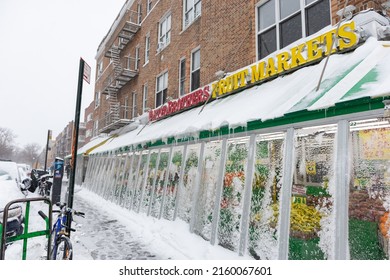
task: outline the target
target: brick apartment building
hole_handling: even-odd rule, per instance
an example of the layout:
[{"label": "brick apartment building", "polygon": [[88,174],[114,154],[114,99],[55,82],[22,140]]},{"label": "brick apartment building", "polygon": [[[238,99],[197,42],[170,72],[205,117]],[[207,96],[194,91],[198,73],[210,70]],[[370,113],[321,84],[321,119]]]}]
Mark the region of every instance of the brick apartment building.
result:
[{"label": "brick apartment building", "polygon": [[[334,0],[251,0],[246,1],[230,0],[137,0],[127,0],[107,34],[98,47],[96,58],[97,63],[93,119],[93,136],[103,133],[109,133],[132,122],[134,118],[171,100],[179,98],[218,79],[220,75],[233,71],[250,64],[282,48],[299,39],[310,35],[331,24],[336,24],[339,18],[338,12],[344,8],[346,1]],[[377,1],[356,0],[347,2],[352,6],[351,14],[368,9],[373,9],[381,13],[386,13],[385,1]]]},{"label": "brick apartment building", "polygon": [[[60,134],[56,136],[54,146],[53,148],[55,156],[58,157],[65,159],[65,157],[71,154],[72,143],[72,139],[74,123],[73,121],[72,121],[68,123],[68,124]],[[86,127],[84,123],[80,123],[79,128],[78,148],[80,148],[85,144],[86,132]]]},{"label": "brick apartment building", "polygon": [[93,100],[88,107],[84,109],[84,115],[85,133],[85,144],[87,144],[92,139],[93,135],[93,124],[94,126],[93,117],[93,113],[95,108],[95,104]]}]

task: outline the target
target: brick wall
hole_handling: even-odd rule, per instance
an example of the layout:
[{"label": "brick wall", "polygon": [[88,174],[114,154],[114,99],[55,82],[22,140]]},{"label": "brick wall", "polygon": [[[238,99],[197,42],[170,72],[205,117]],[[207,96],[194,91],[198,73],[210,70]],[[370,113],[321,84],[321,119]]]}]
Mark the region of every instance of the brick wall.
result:
[{"label": "brick wall", "polygon": [[[202,0],[202,15],[183,31],[183,2],[179,0],[160,0],[149,15],[146,15],[146,0],[141,1],[135,1],[131,9],[136,11],[138,2],[142,3],[142,23],[141,28],[132,40],[121,52],[121,58],[129,55],[134,57],[136,47],[140,46],[140,66],[138,76],[126,84],[118,93],[118,98],[122,106],[127,95],[131,107],[132,104],[132,91],[137,93],[137,99],[138,114],[142,114],[142,88],[144,84],[148,83],[148,100],[147,107],[155,108],[156,77],[162,73],[168,70],[168,97],[179,98],[179,62],[181,58],[186,58],[186,72],[185,93],[190,92],[190,76],[191,54],[194,49],[200,48],[201,60],[200,85],[208,84],[216,79],[215,74],[218,70],[232,71],[245,66],[254,61],[256,56],[255,45],[255,0],[247,1],[229,0],[225,1],[219,0]],[[169,45],[157,54],[158,28],[158,23],[167,13],[171,13],[171,40]],[[145,64],[145,38],[146,34],[150,34],[150,52],[149,63]],[[98,113],[102,119],[108,107],[103,97]],[[108,65],[108,60],[104,59],[105,64],[104,68]]]},{"label": "brick wall", "polygon": [[[382,9],[381,4],[387,1],[385,0],[351,0],[353,1],[348,1],[348,5],[354,5],[357,9],[353,12],[356,13],[365,10],[369,9],[373,9],[376,11],[382,11]],[[332,23],[335,24],[339,21],[339,16],[335,14],[337,13],[336,12],[344,8],[345,4],[345,0],[332,0],[331,3],[332,19]]]}]

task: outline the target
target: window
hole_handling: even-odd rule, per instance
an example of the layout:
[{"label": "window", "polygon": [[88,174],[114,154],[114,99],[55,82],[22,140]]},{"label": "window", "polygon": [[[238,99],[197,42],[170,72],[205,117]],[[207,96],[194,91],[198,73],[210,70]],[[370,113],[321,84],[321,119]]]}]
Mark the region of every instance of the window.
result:
[{"label": "window", "polygon": [[150,12],[152,8],[152,0],[147,0],[147,14],[150,13]]},{"label": "window", "polygon": [[126,96],[125,99],[124,104],[123,115],[123,119],[128,119],[128,108],[129,110],[128,103],[128,96]]},{"label": "window", "polygon": [[145,63],[146,65],[149,61],[150,47],[150,34],[148,34],[145,38]]},{"label": "window", "polygon": [[132,94],[132,118],[135,118],[137,115],[137,94],[138,93],[134,92]]},{"label": "window", "polygon": [[94,123],[94,128],[93,135],[96,136],[98,135],[99,122],[97,119]]},{"label": "window", "polygon": [[103,61],[101,60],[97,65],[97,77],[100,77],[103,72]]},{"label": "window", "polygon": [[184,28],[185,28],[192,23],[195,19],[201,15],[201,0],[184,0],[183,9],[184,7],[184,22],[183,24]]},{"label": "window", "polygon": [[157,50],[159,51],[166,47],[170,42],[171,26],[171,16],[170,14],[161,20],[159,24],[159,38]]},{"label": "window", "polygon": [[147,110],[147,106],[148,92],[148,87],[147,83],[143,85],[143,96],[142,107],[143,105],[142,111],[144,114]]},{"label": "window", "polygon": [[93,113],[89,113],[87,116],[87,122],[88,122],[92,121],[93,115]]},{"label": "window", "polygon": [[191,91],[192,91],[200,87],[200,49],[195,50],[197,51],[192,52],[191,67]]},{"label": "window", "polygon": [[140,24],[141,24],[142,18],[142,7],[141,3],[138,3],[137,6],[137,16],[138,14],[137,23]]},{"label": "window", "polygon": [[261,1],[257,9],[257,32],[258,58],[260,59],[279,49],[283,48],[301,38],[314,34],[326,26],[331,24],[329,0],[270,0],[268,1]]},{"label": "window", "polygon": [[185,87],[186,71],[185,67],[186,63],[186,59],[184,58],[180,60],[179,65],[179,92],[180,96],[186,95],[185,94]]},{"label": "window", "polygon": [[92,135],[92,131],[93,130],[89,129],[87,130],[86,131],[86,137],[91,137]]},{"label": "window", "polygon": [[161,75],[157,77],[156,82],[156,108],[160,106],[166,102],[167,95],[168,77],[168,72],[166,72]]},{"label": "window", "polygon": [[139,52],[140,48],[138,45],[135,50],[135,64],[134,66],[136,71],[137,70],[139,69],[139,63],[140,59]]},{"label": "window", "polygon": [[95,108],[99,107],[100,103],[100,92],[95,92]]}]

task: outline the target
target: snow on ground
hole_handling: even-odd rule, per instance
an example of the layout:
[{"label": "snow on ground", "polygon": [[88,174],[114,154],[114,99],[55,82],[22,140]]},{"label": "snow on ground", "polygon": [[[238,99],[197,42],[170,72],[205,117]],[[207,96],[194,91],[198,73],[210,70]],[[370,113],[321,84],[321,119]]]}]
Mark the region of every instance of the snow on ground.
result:
[{"label": "snow on ground", "polygon": [[[189,225],[182,220],[170,221],[163,219],[159,220],[143,213],[135,213],[105,200],[94,193],[77,185],[74,198],[74,210],[85,212],[85,218],[75,216],[72,226],[77,231],[71,233],[71,239],[73,244],[75,260],[124,260],[128,259],[139,260],[250,260],[249,256],[241,257],[236,253],[219,246],[214,246],[199,236],[189,232]],[[28,240],[27,260],[46,259],[47,238],[43,237],[37,237]],[[47,206],[42,203],[31,203],[29,232],[45,229],[43,219],[37,214],[40,209],[47,214]],[[17,241],[6,249],[6,260],[20,260],[23,246],[22,241]],[[36,197],[36,194],[30,194],[31,197]],[[62,187],[66,189],[66,185]]]},{"label": "snow on ground", "polygon": [[[220,246],[214,246],[197,235],[189,233],[189,225],[182,220],[170,221],[163,219],[159,220],[143,213],[136,213],[123,208],[113,203],[107,201],[94,193],[82,188],[78,187],[75,194],[75,201],[74,203],[75,209],[79,203],[87,203],[91,206],[90,209],[95,209],[101,217],[106,216],[105,220],[119,222],[119,224],[124,226],[126,231],[131,233],[130,241],[141,246],[144,251],[149,252],[149,256],[143,257],[141,259],[161,259],[184,260],[202,260],[251,259],[249,256],[241,257],[235,252],[225,249]],[[73,235],[77,243],[75,243],[75,259],[91,259],[91,254],[88,248],[85,244],[91,243],[91,237],[85,229],[89,224],[97,222],[92,220],[92,222],[86,214],[85,220],[77,217],[75,218],[78,225],[77,230]],[[106,245],[114,244],[115,236],[107,236]],[[122,242],[128,241],[125,235]],[[119,249],[125,244],[118,244]]]}]

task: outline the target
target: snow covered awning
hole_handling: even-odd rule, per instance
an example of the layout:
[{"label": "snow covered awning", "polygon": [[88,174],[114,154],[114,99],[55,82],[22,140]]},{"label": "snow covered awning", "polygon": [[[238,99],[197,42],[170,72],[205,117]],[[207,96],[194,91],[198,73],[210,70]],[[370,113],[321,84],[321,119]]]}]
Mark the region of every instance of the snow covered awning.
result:
[{"label": "snow covered awning", "polygon": [[86,155],[90,154],[93,150],[103,145],[108,142],[114,138],[113,136],[109,137],[110,136],[100,136],[96,138],[95,138],[79,149],[78,148],[77,155]]},{"label": "snow covered awning", "polygon": [[[137,129],[129,133],[120,136],[102,147],[95,149],[94,153],[116,150],[132,145],[142,145],[158,141],[166,143],[168,138],[182,139],[186,137],[192,137],[199,138],[200,133],[206,131],[215,131],[225,127],[232,129],[239,127],[247,128],[251,122],[268,123],[268,127],[278,125],[277,120],[300,113],[305,114],[309,112],[326,111],[336,107],[340,104],[345,104],[365,98],[372,99],[377,97],[384,99],[390,96],[390,82],[388,78],[390,74],[390,42],[384,41],[378,41],[371,36],[367,41],[352,52],[341,54],[335,54],[330,57],[319,90],[315,91],[324,66],[325,60],[317,64],[302,68],[292,73],[274,79],[260,85],[255,86],[206,105],[201,113],[199,107]],[[368,109],[355,109],[358,110],[367,110],[374,109],[370,104]]]}]

